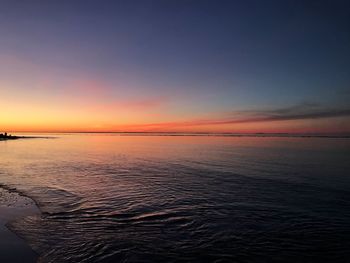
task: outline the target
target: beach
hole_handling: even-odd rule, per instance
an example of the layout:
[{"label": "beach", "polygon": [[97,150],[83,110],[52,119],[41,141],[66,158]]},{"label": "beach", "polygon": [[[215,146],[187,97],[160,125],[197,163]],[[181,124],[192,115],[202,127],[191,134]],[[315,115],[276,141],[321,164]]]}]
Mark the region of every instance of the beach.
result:
[{"label": "beach", "polygon": [[0,237],[1,235],[0,244],[0,262],[8,262],[15,263],[26,262],[30,263],[32,262],[36,262],[37,257],[36,253],[32,251],[28,244],[12,232],[11,232],[7,226],[8,223],[14,220],[17,220],[24,217],[39,213],[39,211],[35,204],[32,200],[17,193],[11,190],[8,190],[0,186]]}]

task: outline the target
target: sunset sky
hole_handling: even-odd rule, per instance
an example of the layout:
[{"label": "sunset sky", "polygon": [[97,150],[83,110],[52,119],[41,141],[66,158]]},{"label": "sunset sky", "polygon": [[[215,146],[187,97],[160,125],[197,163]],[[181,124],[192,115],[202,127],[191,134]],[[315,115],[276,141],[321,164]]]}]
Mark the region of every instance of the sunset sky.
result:
[{"label": "sunset sky", "polygon": [[233,132],[350,133],[350,1],[279,1],[252,1],[200,1],[182,0],[154,1],[148,0],[132,1],[23,1],[1,0],[0,13],[0,131],[48,131],[61,132],[92,131],[220,132]]}]

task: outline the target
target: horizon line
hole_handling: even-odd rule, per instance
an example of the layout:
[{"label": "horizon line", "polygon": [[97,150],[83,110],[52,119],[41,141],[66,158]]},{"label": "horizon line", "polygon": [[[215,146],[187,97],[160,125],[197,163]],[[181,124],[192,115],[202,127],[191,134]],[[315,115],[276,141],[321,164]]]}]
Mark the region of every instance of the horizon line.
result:
[{"label": "horizon line", "polygon": [[317,137],[332,138],[330,137],[339,138],[350,138],[350,132],[288,132],[228,132],[184,132],[178,131],[174,132],[166,131],[158,131],[160,132],[152,131],[11,131],[11,133],[29,133],[60,134],[133,134],[161,135],[166,136],[164,135],[172,136],[170,135],[187,136],[185,135],[193,136],[197,135],[208,136],[237,136],[245,137],[243,136],[252,137],[256,136],[267,137],[303,137]]}]

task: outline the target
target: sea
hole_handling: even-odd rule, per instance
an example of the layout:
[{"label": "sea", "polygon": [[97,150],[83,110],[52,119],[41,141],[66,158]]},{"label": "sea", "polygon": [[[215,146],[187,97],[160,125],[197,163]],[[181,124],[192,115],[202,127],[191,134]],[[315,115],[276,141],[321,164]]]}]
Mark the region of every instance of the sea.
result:
[{"label": "sea", "polygon": [[4,141],[0,141],[0,185],[32,198],[42,213],[21,218],[9,223],[9,228],[26,242],[38,255],[38,262],[70,263],[83,262],[350,262],[350,138],[288,136],[256,136],[168,134],[87,134],[38,134],[39,138],[30,138]]}]

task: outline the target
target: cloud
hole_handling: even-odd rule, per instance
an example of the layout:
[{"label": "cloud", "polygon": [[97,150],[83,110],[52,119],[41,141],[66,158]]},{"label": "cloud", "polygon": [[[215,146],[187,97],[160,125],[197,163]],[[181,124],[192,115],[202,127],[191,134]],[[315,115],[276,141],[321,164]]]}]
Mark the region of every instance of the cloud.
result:
[{"label": "cloud", "polygon": [[289,107],[271,109],[257,110],[233,112],[229,114],[231,116],[206,119],[198,119],[186,121],[159,123],[155,123],[139,125],[132,125],[127,127],[134,130],[153,131],[187,127],[192,126],[219,125],[254,123],[301,120],[331,118],[339,117],[350,116],[350,108],[335,107],[331,108],[325,107],[321,105],[309,103],[305,103]]},{"label": "cloud", "polygon": [[311,119],[330,118],[335,117],[350,116],[350,108],[338,107],[328,108],[330,107],[323,107],[322,105],[310,103],[305,103],[297,105],[291,107],[279,108],[266,110],[262,110],[239,112],[243,115],[247,115],[244,118],[232,119],[232,123],[262,122],[269,121],[279,121],[296,120]]}]

